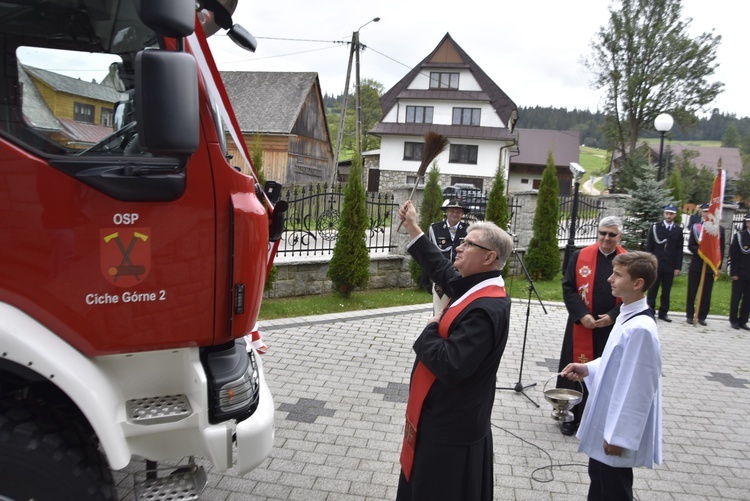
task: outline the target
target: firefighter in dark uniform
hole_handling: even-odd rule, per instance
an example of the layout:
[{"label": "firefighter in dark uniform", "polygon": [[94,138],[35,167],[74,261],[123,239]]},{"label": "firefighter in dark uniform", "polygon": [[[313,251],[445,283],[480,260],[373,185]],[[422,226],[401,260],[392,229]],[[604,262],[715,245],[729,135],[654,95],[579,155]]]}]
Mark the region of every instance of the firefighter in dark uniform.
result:
[{"label": "firefighter in dark uniform", "polygon": [[649,290],[647,302],[651,309],[656,313],[656,297],[661,286],[660,306],[658,312],[658,318],[666,322],[672,321],[668,316],[670,304],[670,295],[673,279],[680,274],[683,260],[683,249],[684,239],[682,226],[673,221],[677,212],[676,205],[667,205],[664,209],[664,220],[653,224],[649,230],[646,247],[646,251],[655,255],[658,261],[657,279]]},{"label": "firefighter in dark uniform", "polygon": [[[689,234],[687,247],[692,255],[688,270],[688,279],[686,313],[686,321],[690,324],[694,324],[695,304],[698,293],[704,261],[698,255],[702,233],[702,226],[707,218],[710,206],[707,202],[701,205],[701,221],[694,224]],[[707,325],[706,319],[710,309],[711,295],[715,277],[711,269],[707,269],[701,293],[701,300],[698,306],[698,323],[703,326]],[[724,257],[725,239],[724,228],[719,225],[720,252],[719,271],[721,267],[721,261]]]},{"label": "firefighter in dark uniform", "polygon": [[729,319],[732,329],[750,330],[747,324],[750,313],[750,212],[744,218],[745,228],[735,234],[730,245],[729,254],[729,274],[732,280],[730,311]]},{"label": "firefighter in dark uniform", "polygon": [[[428,232],[428,237],[443,253],[446,259],[453,263],[456,255],[456,249],[463,241],[467,233],[468,224],[461,221],[464,215],[471,212],[455,199],[446,199],[441,208],[445,214],[445,220],[431,225]],[[433,301],[434,313],[440,312],[447,303],[449,299],[437,285],[433,285]]]}]

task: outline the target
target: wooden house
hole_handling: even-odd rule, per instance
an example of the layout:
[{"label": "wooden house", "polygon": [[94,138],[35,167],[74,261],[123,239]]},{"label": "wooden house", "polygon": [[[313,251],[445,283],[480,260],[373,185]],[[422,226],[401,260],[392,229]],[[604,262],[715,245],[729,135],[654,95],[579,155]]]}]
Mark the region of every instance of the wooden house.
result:
[{"label": "wooden house", "polygon": [[[279,182],[285,186],[315,182],[329,182],[332,174],[333,152],[328,130],[320,85],[317,73],[305,72],[221,72],[221,76],[239,123],[243,138],[250,151],[255,141],[259,140],[263,151],[263,171],[266,179]],[[234,155],[232,163],[242,168],[240,155],[229,137],[229,153]]]},{"label": "wooden house", "polygon": [[36,129],[41,130],[51,139],[67,148],[84,149],[96,144],[113,132],[115,104],[124,97],[106,82],[102,83],[89,82],[59,74],[54,72],[19,64],[19,78],[23,88],[24,116]]}]

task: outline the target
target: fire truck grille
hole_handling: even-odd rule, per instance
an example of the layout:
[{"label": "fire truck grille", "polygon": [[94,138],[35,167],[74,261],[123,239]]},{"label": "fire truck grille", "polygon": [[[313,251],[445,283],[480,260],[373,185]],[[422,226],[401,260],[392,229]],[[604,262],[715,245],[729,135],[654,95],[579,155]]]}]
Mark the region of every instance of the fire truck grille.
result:
[{"label": "fire truck grille", "polygon": [[148,425],[179,421],[189,416],[193,412],[186,395],[169,395],[165,396],[152,397],[128,400],[126,403],[126,411],[129,422],[136,424]]}]

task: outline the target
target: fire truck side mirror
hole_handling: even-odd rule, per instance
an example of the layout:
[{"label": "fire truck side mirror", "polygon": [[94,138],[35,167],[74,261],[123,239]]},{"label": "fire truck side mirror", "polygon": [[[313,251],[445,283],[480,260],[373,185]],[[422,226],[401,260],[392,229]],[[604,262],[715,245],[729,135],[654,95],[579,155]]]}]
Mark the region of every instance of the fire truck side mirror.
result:
[{"label": "fire truck side mirror", "polygon": [[135,60],[135,92],[134,101],[140,142],[148,152],[158,155],[190,155],[198,149],[200,139],[199,132],[199,100],[197,66],[193,56],[187,53],[158,50],[145,50],[138,53]]},{"label": "fire truck side mirror", "polygon": [[167,37],[180,38],[188,36],[194,32],[195,28],[195,2],[191,0],[140,0],[135,2],[136,8],[139,16],[145,25],[162,35]]}]

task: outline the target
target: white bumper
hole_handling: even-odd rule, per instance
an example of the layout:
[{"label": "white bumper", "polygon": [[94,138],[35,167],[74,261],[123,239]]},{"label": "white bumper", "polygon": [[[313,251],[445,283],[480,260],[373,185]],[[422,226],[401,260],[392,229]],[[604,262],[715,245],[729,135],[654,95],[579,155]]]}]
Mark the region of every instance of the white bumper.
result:
[{"label": "white bumper", "polygon": [[238,424],[235,431],[236,435],[237,455],[235,469],[241,475],[259,466],[270,453],[274,440],[274,405],[271,393],[266,384],[261,370],[260,398],[258,407],[252,416]]}]

